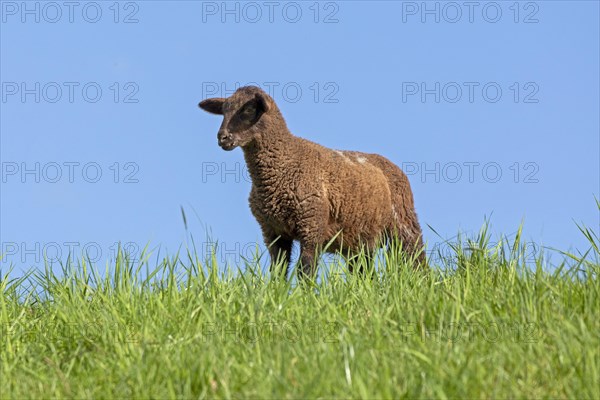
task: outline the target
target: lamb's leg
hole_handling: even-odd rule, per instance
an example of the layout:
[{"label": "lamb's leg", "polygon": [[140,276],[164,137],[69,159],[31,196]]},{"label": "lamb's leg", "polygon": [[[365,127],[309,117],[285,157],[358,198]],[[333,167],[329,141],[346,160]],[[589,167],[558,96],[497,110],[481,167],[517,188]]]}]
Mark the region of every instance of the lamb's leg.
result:
[{"label": "lamb's leg", "polygon": [[[291,256],[293,241],[290,239],[272,235],[265,239],[267,247],[268,247],[271,259],[270,270],[272,275],[279,273],[285,273],[284,277],[287,277]],[[278,267],[283,264],[283,270],[277,271]]]},{"label": "lamb's leg", "polygon": [[[408,230],[410,229],[403,229],[400,234],[390,237],[390,240],[396,242],[395,247],[401,246],[404,253],[409,257],[415,258],[413,265],[415,269],[426,269],[428,268],[426,260],[422,236],[420,229]],[[418,256],[415,254],[419,253]]]},{"label": "lamb's leg", "polygon": [[367,276],[371,271],[374,267],[374,255],[370,252],[365,252],[363,262],[356,258],[350,260],[348,264],[348,268],[351,273],[357,273],[361,276]]},{"label": "lamb's leg", "polygon": [[314,278],[316,274],[317,270],[316,247],[314,244],[301,241],[301,251],[299,263],[297,268],[298,272],[298,277],[302,279],[310,278]]},{"label": "lamb's leg", "polygon": [[406,253],[409,258],[413,260],[412,264],[413,268],[417,270],[428,269],[428,265],[426,260],[425,253],[424,249],[422,244],[416,244],[411,246],[409,245]]},{"label": "lamb's leg", "polygon": [[301,252],[298,268],[298,274],[299,278],[315,278],[317,271],[317,258],[322,249],[323,244],[327,242],[327,223],[329,216],[329,208],[325,198],[318,196],[312,196],[302,202],[297,212],[297,216],[299,221],[298,232],[298,237],[301,247]]},{"label": "lamb's leg", "polygon": [[426,269],[427,267],[424,248],[421,231],[419,227],[412,229],[411,235],[410,233],[401,238],[403,245],[408,256],[415,259],[413,265],[415,269]]},{"label": "lamb's leg", "polygon": [[415,268],[426,269],[428,268],[427,261],[426,262],[425,251],[424,246],[422,238],[422,235],[419,234],[417,240],[416,238],[415,243],[412,250],[412,254],[416,254],[417,252],[419,253],[415,261]]}]

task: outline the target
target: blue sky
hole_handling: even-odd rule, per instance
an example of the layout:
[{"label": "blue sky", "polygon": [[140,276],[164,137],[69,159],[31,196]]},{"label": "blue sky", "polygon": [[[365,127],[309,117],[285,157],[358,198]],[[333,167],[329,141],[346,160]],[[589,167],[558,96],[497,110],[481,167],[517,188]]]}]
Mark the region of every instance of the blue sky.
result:
[{"label": "blue sky", "polygon": [[[202,98],[226,95],[237,86],[254,82],[271,91],[293,133],[330,147],[380,153],[405,169],[413,187],[417,210],[430,248],[441,240],[427,226],[449,239],[459,231],[474,234],[489,216],[493,235],[512,235],[523,221],[526,240],[563,250],[588,248],[574,222],[598,228],[599,217],[593,196],[599,197],[599,6],[597,1],[482,2],[432,2],[354,1],[332,2],[195,2],[191,1],[89,2],[2,2],[0,79],[2,83],[0,159],[2,164],[0,234],[3,272],[12,264],[20,271],[43,264],[44,251],[51,259],[85,251],[103,266],[120,241],[134,251],[146,245],[172,255],[191,233],[202,252],[207,247],[207,232],[222,245],[219,258],[234,263],[262,242],[259,228],[246,205],[250,186],[240,149],[226,153],[217,146],[216,133],[221,120],[196,108]],[[186,210],[189,233],[183,227],[180,206]]]}]

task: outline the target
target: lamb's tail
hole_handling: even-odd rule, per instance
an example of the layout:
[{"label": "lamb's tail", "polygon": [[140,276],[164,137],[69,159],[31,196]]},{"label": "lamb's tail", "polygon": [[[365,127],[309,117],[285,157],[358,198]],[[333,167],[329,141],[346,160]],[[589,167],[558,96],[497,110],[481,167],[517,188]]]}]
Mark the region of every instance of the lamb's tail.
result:
[{"label": "lamb's tail", "polygon": [[426,267],[426,262],[422,234],[422,232],[415,209],[413,196],[409,181],[407,177],[402,170],[390,161],[380,155],[374,154],[368,154],[369,162],[381,169],[387,178],[389,183],[392,196],[392,201],[393,223],[389,228],[390,234],[398,238],[401,242],[403,247],[408,254],[415,257],[416,261],[420,267]]}]

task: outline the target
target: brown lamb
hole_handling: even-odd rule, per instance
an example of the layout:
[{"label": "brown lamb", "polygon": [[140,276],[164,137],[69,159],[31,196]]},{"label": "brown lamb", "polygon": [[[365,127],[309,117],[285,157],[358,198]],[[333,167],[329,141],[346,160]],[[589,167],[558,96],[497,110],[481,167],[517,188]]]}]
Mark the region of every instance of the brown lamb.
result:
[{"label": "brown lamb", "polygon": [[199,108],[224,117],[217,136],[219,146],[228,151],[241,146],[252,182],[249,203],[252,212],[261,227],[265,243],[269,248],[272,268],[278,259],[284,261],[288,273],[293,240],[299,241],[301,248],[298,272],[302,275],[314,275],[316,271],[316,258],[321,251],[339,252],[347,256],[365,249],[369,255],[381,244],[398,237],[406,254],[416,258],[415,265],[425,266],[421,228],[418,222],[409,181],[401,169],[380,155],[349,151],[333,150],[294,135],[290,132],[280,111],[272,98],[258,87],[248,86],[240,88],[229,98],[211,98],[200,102]]}]

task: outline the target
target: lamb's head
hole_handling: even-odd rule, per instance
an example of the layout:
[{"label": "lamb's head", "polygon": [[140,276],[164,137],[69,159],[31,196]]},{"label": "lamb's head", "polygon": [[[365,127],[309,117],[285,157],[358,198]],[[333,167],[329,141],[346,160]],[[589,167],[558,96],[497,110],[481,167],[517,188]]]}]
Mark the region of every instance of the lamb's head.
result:
[{"label": "lamb's head", "polygon": [[219,145],[225,150],[229,151],[239,146],[243,147],[251,143],[257,134],[264,130],[265,126],[266,113],[272,108],[276,108],[274,102],[270,96],[258,87],[254,86],[246,86],[238,89],[234,94],[227,98],[209,98],[199,103],[199,107],[206,111],[214,114],[223,115],[223,121],[217,135]]}]

